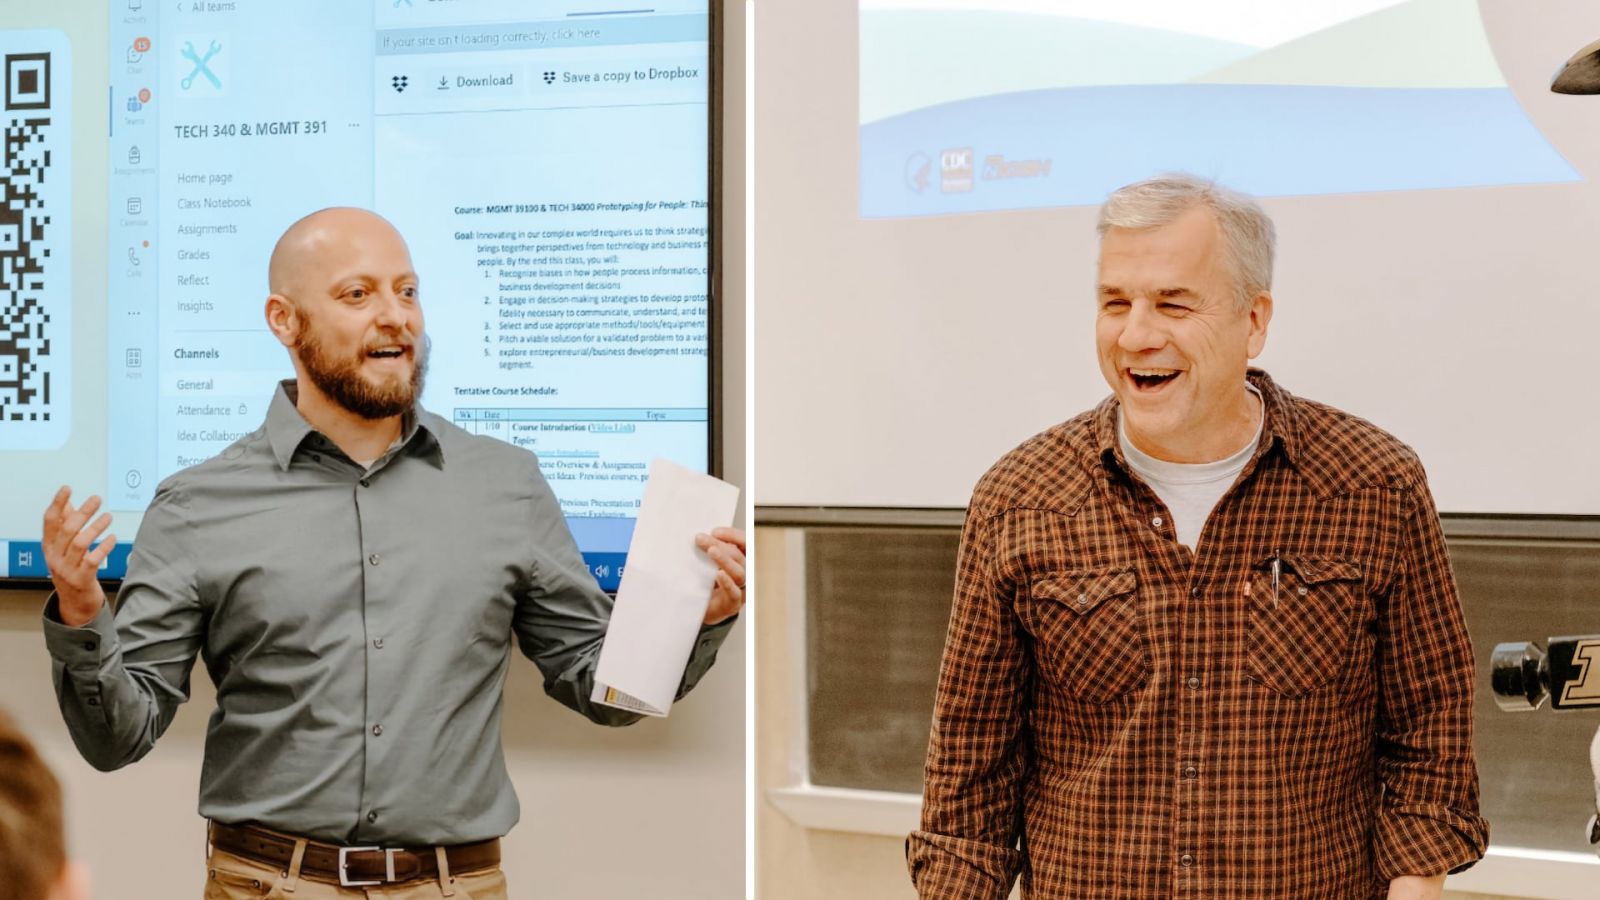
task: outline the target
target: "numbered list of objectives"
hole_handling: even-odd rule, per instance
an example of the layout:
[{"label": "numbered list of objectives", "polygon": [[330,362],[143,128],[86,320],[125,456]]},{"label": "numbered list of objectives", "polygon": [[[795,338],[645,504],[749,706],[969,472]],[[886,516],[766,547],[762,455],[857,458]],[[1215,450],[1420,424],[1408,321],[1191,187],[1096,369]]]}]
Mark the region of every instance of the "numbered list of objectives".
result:
[{"label": "numbered list of objectives", "polygon": [[498,367],[504,371],[532,368],[536,360],[558,357],[596,358],[703,357],[707,356],[707,230],[705,226],[651,225],[628,227],[557,228],[536,231],[472,232],[480,268],[495,281],[495,303],[485,328]]}]

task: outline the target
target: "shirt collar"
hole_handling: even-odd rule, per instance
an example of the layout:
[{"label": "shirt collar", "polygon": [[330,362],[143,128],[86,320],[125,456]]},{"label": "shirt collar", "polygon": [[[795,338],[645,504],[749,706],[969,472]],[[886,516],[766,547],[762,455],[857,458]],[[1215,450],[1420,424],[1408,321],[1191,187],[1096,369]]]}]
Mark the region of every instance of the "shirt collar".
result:
[{"label": "shirt collar", "polygon": [[[1277,386],[1264,370],[1252,367],[1247,370],[1247,380],[1259,391],[1263,405],[1263,420],[1259,445],[1254,458],[1259,458],[1276,444],[1282,446],[1285,456],[1292,465],[1298,461],[1298,417],[1290,401],[1290,395]],[[1097,457],[1106,466],[1126,474],[1131,470],[1121,451],[1118,438],[1118,416],[1119,402],[1114,394],[1105,399],[1094,411],[1093,422]]]},{"label": "shirt collar", "polygon": [[[280,382],[269,407],[265,425],[265,431],[275,459],[281,470],[287,471],[296,451],[316,431],[297,409],[298,388],[296,379],[285,379]],[[402,416],[402,429],[399,443],[406,451],[425,458],[441,469],[444,461],[443,449],[436,431],[429,423],[429,416],[418,402]]]}]

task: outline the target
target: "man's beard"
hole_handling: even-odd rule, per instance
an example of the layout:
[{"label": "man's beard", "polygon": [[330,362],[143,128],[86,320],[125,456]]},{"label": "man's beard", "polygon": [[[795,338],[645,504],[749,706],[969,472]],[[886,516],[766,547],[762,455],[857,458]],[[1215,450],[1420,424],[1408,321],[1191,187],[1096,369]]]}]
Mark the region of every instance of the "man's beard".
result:
[{"label": "man's beard", "polygon": [[332,358],[315,335],[311,322],[307,318],[296,353],[310,381],[320,390],[341,407],[367,420],[378,420],[400,415],[410,410],[422,394],[430,342],[425,335],[420,342],[411,342],[407,345],[414,354],[412,374],[408,382],[391,377],[376,385],[361,372],[368,348],[364,345],[355,358],[339,360]]}]

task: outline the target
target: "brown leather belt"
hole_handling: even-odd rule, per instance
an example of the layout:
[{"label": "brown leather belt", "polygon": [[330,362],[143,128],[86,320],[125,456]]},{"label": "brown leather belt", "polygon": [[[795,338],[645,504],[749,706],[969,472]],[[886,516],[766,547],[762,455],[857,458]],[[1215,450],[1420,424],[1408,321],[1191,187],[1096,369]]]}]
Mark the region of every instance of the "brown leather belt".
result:
[{"label": "brown leather belt", "polygon": [[[439,871],[434,847],[390,848],[368,847],[344,847],[308,840],[300,871],[302,876],[348,886],[372,885],[438,877]],[[215,848],[284,870],[290,867],[297,838],[248,825],[232,825],[210,822],[210,841]],[[444,847],[446,859],[451,874],[479,871],[499,865],[501,858],[499,838]]]}]

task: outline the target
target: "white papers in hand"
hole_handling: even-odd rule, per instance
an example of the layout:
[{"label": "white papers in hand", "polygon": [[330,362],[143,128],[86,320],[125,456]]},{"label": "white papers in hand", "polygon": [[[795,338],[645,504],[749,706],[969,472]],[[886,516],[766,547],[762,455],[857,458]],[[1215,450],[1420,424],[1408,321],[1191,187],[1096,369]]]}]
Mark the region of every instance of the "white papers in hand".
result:
[{"label": "white papers in hand", "polygon": [[717,569],[715,563],[695,545],[695,536],[733,523],[739,492],[735,486],[660,458],[652,461],[623,576],[597,666],[592,701],[648,715],[667,716],[706,612]]}]

